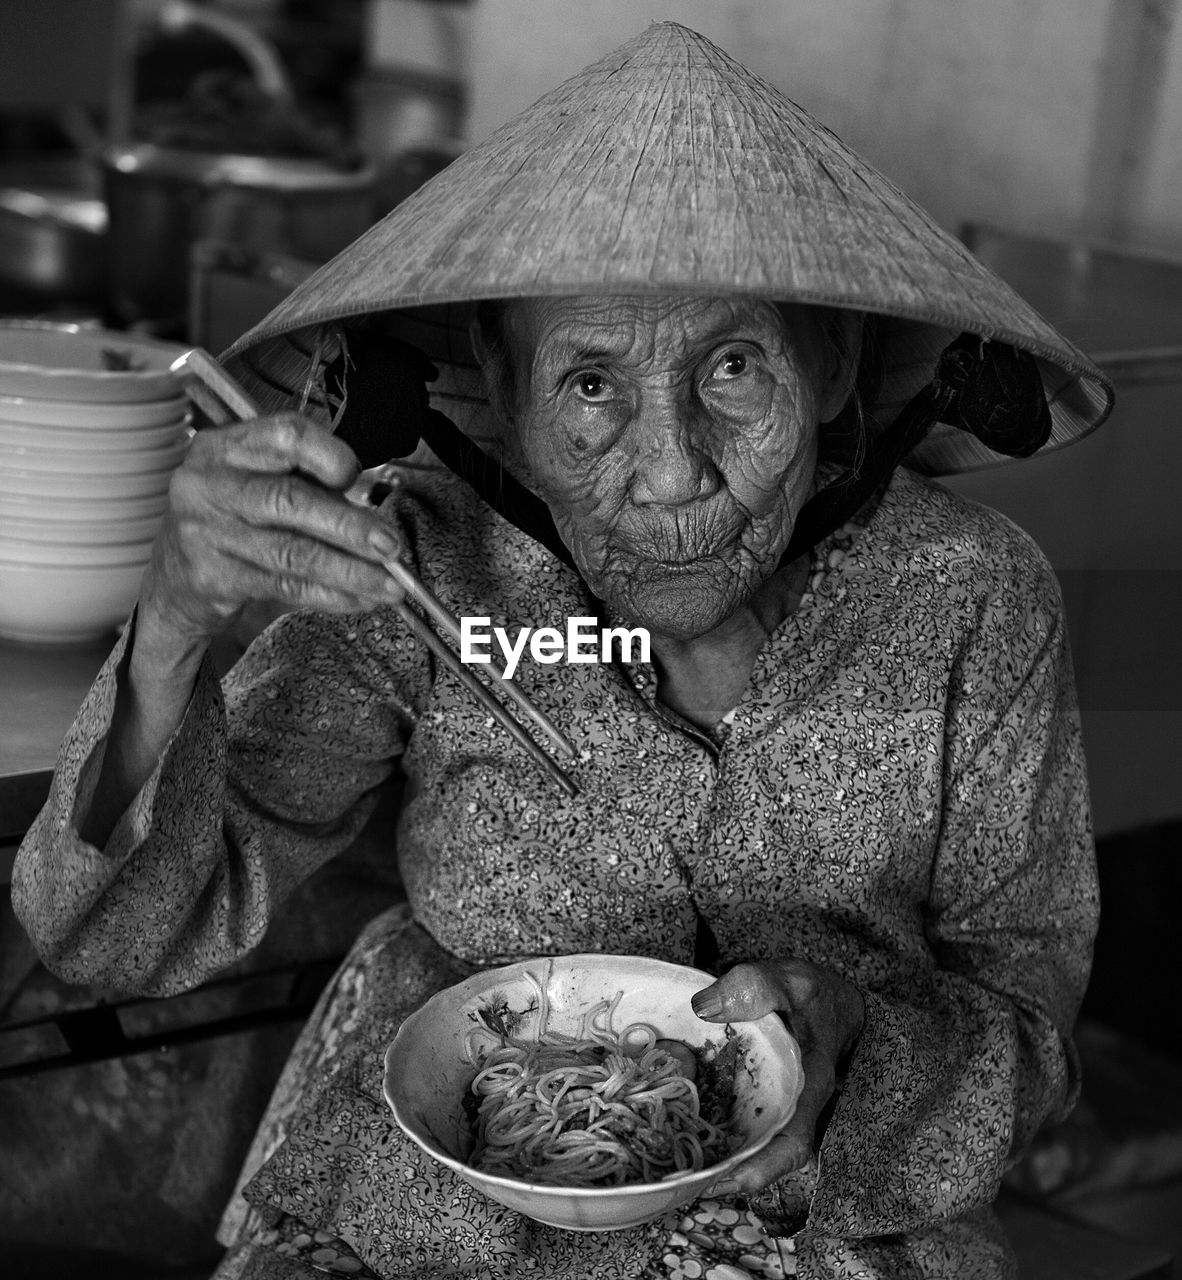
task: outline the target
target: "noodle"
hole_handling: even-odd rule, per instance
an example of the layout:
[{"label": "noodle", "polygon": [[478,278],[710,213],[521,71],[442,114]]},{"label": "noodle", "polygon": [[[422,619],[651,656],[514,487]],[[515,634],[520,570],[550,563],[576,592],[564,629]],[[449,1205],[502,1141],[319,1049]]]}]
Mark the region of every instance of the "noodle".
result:
[{"label": "noodle", "polygon": [[[539,983],[541,1036],[533,1042],[506,1035],[494,1036],[495,1046],[483,1057],[470,1089],[476,1105],[473,1166],[490,1173],[573,1187],[606,1187],[659,1180],[716,1163],[728,1154],[728,1134],[700,1114],[698,1090],[674,1056],[657,1046],[658,1032],[647,1024],[633,1023],[617,1034],[610,1027],[621,993],[586,1012],[579,1037],[544,1031],[549,1010]],[[491,1030],[476,1028],[468,1049],[476,1060],[474,1038],[492,1036]]]}]

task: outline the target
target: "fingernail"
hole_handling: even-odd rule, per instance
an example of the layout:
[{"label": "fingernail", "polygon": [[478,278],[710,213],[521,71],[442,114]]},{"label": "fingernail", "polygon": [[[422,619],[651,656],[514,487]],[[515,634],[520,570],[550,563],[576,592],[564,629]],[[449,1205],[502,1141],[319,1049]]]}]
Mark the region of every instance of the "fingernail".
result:
[{"label": "fingernail", "polygon": [[380,555],[387,558],[393,558],[398,553],[398,544],[396,539],[388,532],[384,530],[378,530],[370,535],[370,546]]},{"label": "fingernail", "polygon": [[722,1011],[722,1001],[714,988],[706,988],[694,994],[691,999],[691,1006],[696,1015],[702,1018],[708,1018],[716,1016]]},{"label": "fingernail", "polygon": [[705,1191],[704,1196],[712,1197],[729,1196],[737,1193],[740,1188],[738,1181],[732,1178],[723,1178],[709,1186]]}]

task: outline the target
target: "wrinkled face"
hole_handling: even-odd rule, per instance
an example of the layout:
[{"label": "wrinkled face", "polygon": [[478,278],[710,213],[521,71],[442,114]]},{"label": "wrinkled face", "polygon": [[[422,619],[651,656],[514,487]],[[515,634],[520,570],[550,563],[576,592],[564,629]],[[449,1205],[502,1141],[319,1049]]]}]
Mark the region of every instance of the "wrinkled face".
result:
[{"label": "wrinkled face", "polygon": [[506,305],[504,335],[512,382],[510,455],[523,477],[547,504],[584,577],[598,597],[631,622],[680,640],[702,636],[730,617],[774,571],[814,478],[826,346],[814,312],[800,307],[787,315],[762,300],[622,296],[522,300]]}]

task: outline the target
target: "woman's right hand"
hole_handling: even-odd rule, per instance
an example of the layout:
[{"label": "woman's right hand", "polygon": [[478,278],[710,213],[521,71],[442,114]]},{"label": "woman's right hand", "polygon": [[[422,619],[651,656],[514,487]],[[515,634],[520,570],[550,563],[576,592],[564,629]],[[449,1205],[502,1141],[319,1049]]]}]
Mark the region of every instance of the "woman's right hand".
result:
[{"label": "woman's right hand", "polygon": [[209,641],[225,629],[249,601],[262,601],[346,613],[398,602],[403,594],[382,563],[399,554],[398,540],[371,509],[351,504],[343,495],[361,471],[356,457],[344,443],[299,415],[287,414],[199,432],[170,484],[169,506],[142,581],[130,653],[120,671],[106,748],[90,808],[78,821],[82,839],[104,848],[120,817],[155,768],[161,754],[185,714]]},{"label": "woman's right hand", "polygon": [[359,462],[346,444],[303,417],[287,414],[199,432],[171,482],[169,507],[141,586],[136,645],[148,637],[171,648],[199,649],[230,624],[249,601],[267,601],[334,612],[349,612],[397,602],[403,594],[381,563],[399,553],[397,537],[371,510],[348,503],[342,495],[359,474]]}]

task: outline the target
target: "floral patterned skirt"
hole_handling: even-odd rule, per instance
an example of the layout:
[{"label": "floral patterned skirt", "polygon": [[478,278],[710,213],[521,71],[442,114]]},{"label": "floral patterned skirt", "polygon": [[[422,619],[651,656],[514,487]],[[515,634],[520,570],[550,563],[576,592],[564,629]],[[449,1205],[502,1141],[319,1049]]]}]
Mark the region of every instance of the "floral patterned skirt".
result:
[{"label": "floral patterned skirt", "polygon": [[489,1199],[421,1151],[397,1126],[382,1096],[384,1052],[402,1020],[434,993],[467,977],[475,969],[445,951],[399,905],[369,924],[323,995],[283,1072],[218,1235],[228,1250],[213,1280],[322,1280],[324,1275],[356,1275],[365,1280],[426,1280],[431,1277],[469,1277],[479,1280],[775,1280],[783,1276],[902,1277],[969,1275],[996,1280],[1013,1275],[1009,1250],[990,1216],[961,1220],[924,1235],[857,1242],[837,1241],[803,1231],[816,1174],[815,1165],[755,1198],[703,1199],[654,1222],[615,1232],[571,1233],[535,1222]]}]

